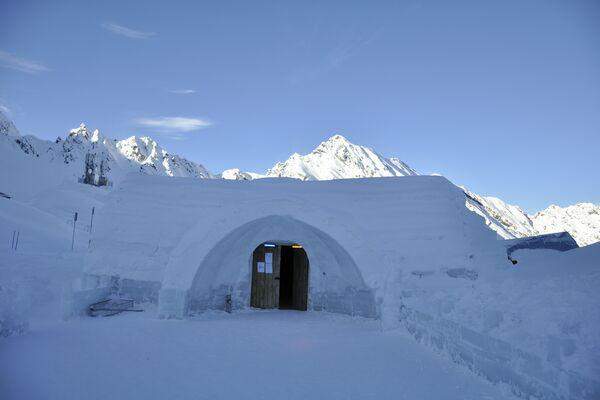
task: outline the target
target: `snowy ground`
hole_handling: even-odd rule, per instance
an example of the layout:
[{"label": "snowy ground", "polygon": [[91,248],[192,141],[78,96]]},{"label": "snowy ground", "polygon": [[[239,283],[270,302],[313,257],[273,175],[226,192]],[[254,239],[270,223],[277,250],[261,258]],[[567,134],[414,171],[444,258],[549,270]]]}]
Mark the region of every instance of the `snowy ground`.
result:
[{"label": "snowy ground", "polygon": [[[404,334],[405,330],[382,331],[378,322],[319,313],[245,312],[233,315],[207,314],[198,319],[177,321],[156,319],[153,309],[141,314],[100,319],[76,318],[63,323],[60,303],[63,286],[80,276],[89,238],[87,228],[92,206],[98,211],[109,195],[105,190],[67,184],[47,188],[24,200],[17,197],[0,202],[0,329],[5,312],[31,324],[28,334],[0,339],[0,400],[8,399],[179,398],[321,398],[496,399],[512,397],[505,388],[493,386],[463,366],[455,364]],[[600,302],[600,243],[563,253],[541,250],[516,252],[517,265],[482,273],[476,281],[453,277],[439,267],[389,258],[399,272],[389,285],[400,302],[391,301],[389,309],[401,304],[434,317],[454,322],[488,338],[498,339],[540,358],[541,364],[596,380],[600,369],[600,314],[597,309]],[[72,227],[70,219],[76,209],[79,213],[74,252],[70,251]],[[20,231],[18,252],[10,249],[12,231]],[[589,398],[597,399],[597,388]],[[102,225],[96,219],[95,232]]]},{"label": "snowy ground", "polygon": [[222,313],[206,314],[195,320],[160,320],[152,318],[152,312],[94,319],[90,318],[77,319],[66,322],[44,322],[32,325],[29,335],[11,337],[0,342],[0,398],[7,399],[246,399],[424,399],[503,399],[512,397],[501,387],[493,386],[465,369],[454,364],[395,331],[383,333],[377,321],[314,312],[278,311],[251,311],[230,315]]},{"label": "snowy ground", "polygon": [[506,387],[493,385],[465,368],[430,350],[399,330],[382,331],[380,321],[324,313],[285,311],[247,311],[235,314],[207,313],[190,320],[161,320],[156,318],[156,309],[149,305],[144,313],[102,318],[75,318],[65,322],[60,319],[61,292],[65,284],[79,275],[83,253],[36,254],[0,253],[0,284],[14,289],[28,301],[17,302],[30,324],[27,334],[0,338],[0,399],[221,399],[315,399],[325,397],[331,399],[513,399]]}]

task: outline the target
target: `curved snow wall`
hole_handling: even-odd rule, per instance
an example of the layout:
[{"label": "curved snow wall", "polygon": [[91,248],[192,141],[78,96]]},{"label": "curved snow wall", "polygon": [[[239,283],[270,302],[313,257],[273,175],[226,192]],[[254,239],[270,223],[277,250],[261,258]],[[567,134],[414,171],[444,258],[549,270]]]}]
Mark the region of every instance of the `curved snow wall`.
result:
[{"label": "curved snow wall", "polygon": [[273,215],[250,221],[235,229],[219,241],[208,253],[198,268],[189,291],[189,299],[188,312],[194,312],[210,309],[224,309],[226,295],[231,294],[234,310],[249,307],[251,284],[251,259],[254,249],[263,242],[286,243],[301,243],[308,256],[310,265],[309,276],[308,309],[313,310],[321,310],[368,317],[376,317],[374,293],[367,287],[355,262],[345,249],[333,238],[315,227],[288,216]]},{"label": "curved snow wall", "polygon": [[546,400],[595,400],[600,398],[600,382],[592,380],[574,372],[561,369],[551,365],[538,356],[521,350],[506,342],[468,328],[450,320],[429,315],[402,305],[399,314],[399,321],[418,341],[449,355],[454,362],[465,366],[494,383],[503,383],[509,385],[514,393],[525,398],[534,398]]}]

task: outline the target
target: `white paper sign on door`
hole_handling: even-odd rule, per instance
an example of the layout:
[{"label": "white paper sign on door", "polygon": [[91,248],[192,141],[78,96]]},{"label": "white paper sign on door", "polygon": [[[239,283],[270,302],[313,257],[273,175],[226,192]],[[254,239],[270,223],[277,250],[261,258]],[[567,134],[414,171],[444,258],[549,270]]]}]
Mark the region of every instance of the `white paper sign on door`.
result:
[{"label": "white paper sign on door", "polygon": [[263,262],[258,262],[257,265],[257,272],[260,273],[265,273],[265,263]]},{"label": "white paper sign on door", "polygon": [[268,274],[272,274],[273,272],[273,263],[272,265],[273,259],[273,253],[271,253],[267,252],[266,254],[265,252],[265,272]]}]

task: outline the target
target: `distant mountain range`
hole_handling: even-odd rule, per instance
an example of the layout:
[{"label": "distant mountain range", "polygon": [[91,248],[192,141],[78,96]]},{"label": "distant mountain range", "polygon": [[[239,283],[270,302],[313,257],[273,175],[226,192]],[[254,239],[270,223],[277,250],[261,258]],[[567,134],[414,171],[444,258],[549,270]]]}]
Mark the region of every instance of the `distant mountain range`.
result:
[{"label": "distant mountain range", "polygon": [[0,111],[0,141],[7,147],[19,150],[31,156],[53,163],[64,163],[75,177],[84,183],[100,186],[106,185],[116,181],[125,174],[131,172],[137,172],[153,175],[161,175],[177,177],[210,178],[213,177],[203,166],[166,151],[154,140],[145,136],[132,136],[123,140],[113,140],[102,135],[97,129],[92,131],[83,124],[69,132],[64,139],[59,137],[56,141],[42,140],[33,136],[22,136],[11,121]]},{"label": "distant mountain range", "polygon": [[[264,174],[231,169],[214,176],[202,165],[166,151],[151,138],[134,136],[119,141],[106,138],[97,130],[91,131],[83,124],[69,132],[65,139],[60,138],[53,142],[39,139],[33,136],[21,136],[12,122],[0,111],[0,143],[2,151],[20,151],[32,157],[41,158],[51,163],[65,164],[73,180],[98,186],[110,185],[120,179],[124,174],[134,172],[146,174],[196,178],[219,178],[237,180],[249,180],[270,177],[285,177],[303,180],[323,180],[357,178],[386,177],[419,175],[416,171],[398,158],[386,158],[369,148],[351,143],[341,135],[335,135],[320,144],[307,155],[293,154],[285,161],[277,163]],[[478,195],[463,187],[467,208],[483,217],[487,225],[505,239],[563,231],[568,231],[581,246],[600,241],[600,205],[589,203],[580,203],[565,208],[553,205],[530,216],[519,207],[508,204],[497,198]]]}]

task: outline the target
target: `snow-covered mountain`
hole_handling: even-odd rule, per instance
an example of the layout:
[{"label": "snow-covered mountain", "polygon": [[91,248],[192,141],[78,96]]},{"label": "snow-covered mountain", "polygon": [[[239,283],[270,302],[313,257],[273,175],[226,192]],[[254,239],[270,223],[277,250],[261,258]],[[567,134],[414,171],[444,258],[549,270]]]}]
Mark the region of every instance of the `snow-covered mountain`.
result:
[{"label": "snow-covered mountain", "polygon": [[340,135],[334,135],[322,143],[308,155],[301,155],[297,153],[292,154],[286,161],[278,163],[266,173],[266,177],[287,177],[305,180],[323,180],[355,178],[382,177],[416,175],[417,173],[406,164],[397,158],[388,159],[378,154],[369,148],[351,143],[344,137]]},{"label": "snow-covered mountain", "polygon": [[[506,239],[565,231],[569,232],[580,246],[600,241],[600,206],[589,203],[583,203],[564,208],[552,206],[533,215],[528,215],[520,207],[508,204],[497,198],[478,195],[462,187],[465,192],[467,208],[483,217],[490,228]],[[397,158],[385,158],[369,148],[351,143],[341,135],[335,135],[320,144],[317,148],[307,155],[292,154],[286,161],[278,163],[266,173],[266,177],[287,177],[305,180],[320,180],[417,175],[418,173],[404,162]],[[244,176],[247,180],[249,175],[242,173],[228,179],[242,179],[238,176]]]},{"label": "snow-covered mountain", "polygon": [[39,139],[33,136],[21,136],[11,121],[0,111],[0,144],[13,151],[17,151],[53,164],[64,164],[69,172],[70,179],[98,186],[103,186],[119,180],[125,173],[136,172],[147,174],[199,178],[210,178],[211,174],[201,165],[190,161],[177,155],[171,154],[161,147],[152,138],[132,136],[120,141],[110,139],[102,135],[97,129],[92,131],[83,124],[69,132],[65,139],[59,138],[54,142]]},{"label": "snow-covered mountain", "polygon": [[207,178],[211,177],[210,173],[201,165],[188,160],[180,156],[168,153],[167,151],[158,145],[158,143],[149,137],[144,136],[140,137],[132,136],[129,138],[116,142],[116,147],[120,154],[135,164],[139,165],[141,171],[147,174],[153,174],[180,177]]},{"label": "snow-covered mountain", "polygon": [[560,207],[556,205],[552,205],[547,208],[532,215],[528,214],[517,206],[508,204],[497,198],[493,197],[480,196],[463,188],[468,198],[467,207],[472,211],[480,215],[486,220],[486,224],[502,237],[507,239],[566,231],[570,233],[580,246],[588,245],[593,243],[600,242],[600,204],[586,203],[580,203],[566,207]]},{"label": "snow-covered mountain", "polygon": [[250,172],[244,172],[237,168],[234,168],[225,170],[220,174],[216,177],[228,180],[249,180],[258,179],[266,176],[261,174]]},{"label": "snow-covered mountain", "polygon": [[535,229],[541,233],[546,233],[558,231],[567,231],[575,238],[579,245],[588,245],[596,242],[600,242],[600,204],[586,203],[580,203],[566,207],[561,207],[553,205],[531,216]]},{"label": "snow-covered mountain", "polygon": [[[68,175],[67,179],[100,186],[117,181],[128,172],[179,177],[206,178],[213,177],[203,166],[166,151],[150,138],[133,136],[119,141],[106,138],[97,130],[91,131],[83,124],[69,132],[65,139],[58,138],[55,142],[41,140],[33,136],[22,136],[12,122],[0,110],[0,147],[44,161],[61,166],[60,173]],[[277,163],[264,174],[242,171],[236,168],[226,170],[214,177],[235,180],[249,180],[267,177],[286,177],[304,180],[320,180],[418,175],[416,171],[398,158],[385,158],[370,148],[354,144],[340,135],[335,135],[320,144],[310,154],[302,155],[295,153],[285,161]],[[600,241],[600,205],[582,203],[563,208],[554,205],[533,215],[528,215],[520,207],[508,204],[497,198],[477,195],[463,187],[466,195],[466,207],[484,218],[488,226],[504,238],[512,238],[564,231],[568,231],[581,246]]]}]

